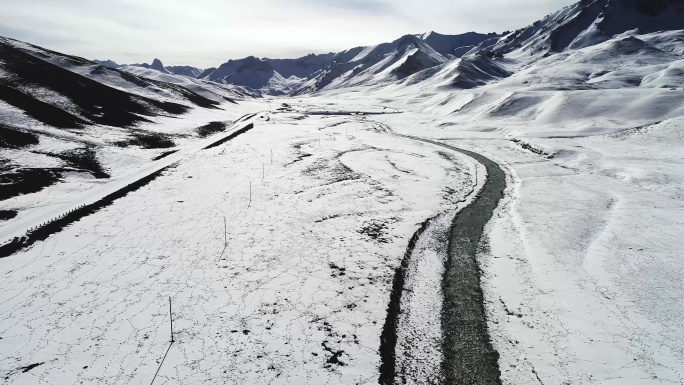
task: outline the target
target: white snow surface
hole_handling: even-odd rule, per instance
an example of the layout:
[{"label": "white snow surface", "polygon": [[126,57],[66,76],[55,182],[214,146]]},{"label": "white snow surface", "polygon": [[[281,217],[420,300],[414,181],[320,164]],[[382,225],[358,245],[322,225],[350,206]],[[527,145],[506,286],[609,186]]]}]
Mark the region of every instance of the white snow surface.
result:
[{"label": "white snow surface", "polygon": [[[421,222],[464,199],[472,190],[470,173],[454,172],[454,167],[468,169],[468,158],[457,156],[445,158],[438,147],[387,136],[355,118],[290,114],[264,114],[254,129],[217,148],[188,154],[157,180],[33,247],[2,260],[3,288],[0,328],[1,365],[9,383],[87,382],[92,383],[144,383],[151,380],[168,346],[168,295],[173,299],[175,340],[154,383],[374,383],[377,379],[378,343],[394,271],[411,236]],[[18,369],[40,361],[45,363],[25,373]]]}]

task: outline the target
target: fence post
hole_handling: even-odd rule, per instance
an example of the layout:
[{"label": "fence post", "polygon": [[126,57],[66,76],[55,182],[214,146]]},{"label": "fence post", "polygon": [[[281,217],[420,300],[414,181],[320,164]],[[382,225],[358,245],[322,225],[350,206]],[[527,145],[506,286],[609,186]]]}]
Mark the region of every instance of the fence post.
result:
[{"label": "fence post", "polygon": [[171,343],[174,343],[173,330],[172,308],[171,298],[169,295],[169,307],[170,323],[170,327]]}]

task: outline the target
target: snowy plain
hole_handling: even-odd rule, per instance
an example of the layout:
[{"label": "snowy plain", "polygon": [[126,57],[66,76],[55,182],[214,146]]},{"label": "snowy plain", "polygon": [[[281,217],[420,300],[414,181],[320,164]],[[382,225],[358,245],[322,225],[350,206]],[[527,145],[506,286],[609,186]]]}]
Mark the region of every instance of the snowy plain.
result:
[{"label": "snowy plain", "polygon": [[27,372],[9,370],[7,381],[19,383],[71,382],[104,383],[145,383],[152,379],[169,341],[168,296],[173,299],[176,338],[154,383],[210,383],[220,380],[229,383],[369,383],[377,381],[379,335],[385,318],[386,299],[395,268],[410,238],[422,221],[456,204],[473,192],[475,166],[459,154],[445,155],[441,149],[376,132],[372,125],[348,116],[317,116],[294,112],[256,115],[254,129],[220,146],[187,155],[155,181],[28,250],[3,259],[2,340],[3,368],[21,368],[37,362],[45,363]]}]

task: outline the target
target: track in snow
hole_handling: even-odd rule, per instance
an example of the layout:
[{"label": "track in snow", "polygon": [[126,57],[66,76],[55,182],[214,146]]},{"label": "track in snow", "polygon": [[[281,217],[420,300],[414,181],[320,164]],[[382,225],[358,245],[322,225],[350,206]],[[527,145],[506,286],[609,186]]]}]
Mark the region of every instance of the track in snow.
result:
[{"label": "track in snow", "polygon": [[[491,218],[506,188],[506,180],[505,173],[498,164],[477,153],[455,147],[439,142],[407,135],[393,133],[389,127],[382,126],[393,135],[436,145],[469,156],[484,166],[488,175],[483,187],[474,201],[458,213],[454,219],[450,231],[448,250],[448,255],[442,282],[443,304],[441,317],[442,333],[442,358],[440,378],[444,384],[501,384],[497,353],[492,346],[488,332],[483,293],[480,282],[480,270],[477,259],[477,248],[484,232],[484,227]],[[416,243],[428,224],[429,220],[424,223],[411,240],[404,259],[396,272],[387,318],[381,340],[381,349],[382,363],[379,381],[382,385],[395,383],[397,366],[395,350],[401,314],[400,304],[410,258]],[[421,383],[420,379],[412,379],[416,383]],[[407,379],[403,378],[405,384]]]}]

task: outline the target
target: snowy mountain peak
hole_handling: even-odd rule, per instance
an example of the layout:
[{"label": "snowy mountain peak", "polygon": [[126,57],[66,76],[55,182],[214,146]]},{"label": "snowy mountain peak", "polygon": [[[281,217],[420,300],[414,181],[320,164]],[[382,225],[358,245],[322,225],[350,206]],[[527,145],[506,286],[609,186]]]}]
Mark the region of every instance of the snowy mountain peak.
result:
[{"label": "snowy mountain peak", "polygon": [[397,45],[399,49],[403,49],[407,47],[413,46],[417,48],[419,48],[422,41],[418,36],[414,35],[406,35],[401,37],[401,38],[397,40]]},{"label": "snowy mountain peak", "polygon": [[150,66],[150,68],[157,70],[161,72],[168,72],[165,68],[162,62],[157,58],[155,58]]},{"label": "snowy mountain peak", "polygon": [[440,34],[434,31],[430,31],[418,35],[422,40],[426,40],[427,39],[431,36],[436,35],[440,35]]},{"label": "snowy mountain peak", "polygon": [[152,64],[143,63],[141,64],[130,64],[130,66],[138,67],[142,67],[148,69],[152,69],[161,72],[165,74],[171,74],[171,72],[166,69],[160,59],[155,58],[152,62]]},{"label": "snowy mountain peak", "polygon": [[307,79],[314,77],[331,64],[335,53],[328,53],[326,54],[310,54],[300,58],[294,59],[266,59],[276,71],[286,78],[289,78],[293,76],[298,78]]},{"label": "snowy mountain peak", "polygon": [[244,58],[241,63],[239,68],[258,68],[264,70],[268,70],[272,71],[273,70],[270,64],[265,60],[258,58],[254,56],[249,56]]},{"label": "snowy mountain peak", "polygon": [[268,60],[258,58],[253,56],[250,56],[245,58],[236,60],[230,60],[209,73],[203,78],[209,80],[221,83],[242,86],[265,93],[274,94],[284,94],[290,92],[290,88],[291,80],[287,80],[276,71]]},{"label": "snowy mountain peak", "polygon": [[423,41],[436,51],[446,57],[453,57],[457,58],[486,41],[491,40],[496,40],[502,36],[495,33],[486,34],[474,32],[469,32],[457,35],[446,35],[431,31],[420,36]]}]

